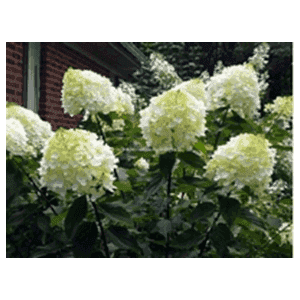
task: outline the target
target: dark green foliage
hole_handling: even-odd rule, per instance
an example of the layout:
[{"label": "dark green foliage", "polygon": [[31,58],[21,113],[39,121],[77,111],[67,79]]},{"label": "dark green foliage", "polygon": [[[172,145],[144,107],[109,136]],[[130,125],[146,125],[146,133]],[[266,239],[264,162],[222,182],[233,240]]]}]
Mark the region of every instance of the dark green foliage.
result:
[{"label": "dark green foliage", "polygon": [[168,153],[161,155],[160,154],[159,161],[159,165],[161,173],[163,174],[165,178],[169,178],[168,177],[170,173],[171,172],[176,160],[176,157],[174,152],[168,152]]},{"label": "dark green foliage", "polygon": [[64,225],[65,225],[65,229],[66,235],[70,238],[74,237],[75,233],[81,222],[86,215],[87,211],[87,203],[86,196],[82,196],[74,201],[67,214]]},{"label": "dark green foliage", "polygon": [[231,226],[235,220],[239,213],[240,209],[240,204],[238,200],[232,198],[220,196],[217,198],[219,199],[220,209],[221,212],[223,217],[226,221],[229,226]]},{"label": "dark green foliage", "polygon": [[121,206],[116,203],[102,203],[98,206],[100,211],[103,215],[114,221],[118,222],[125,223],[130,226],[131,225],[133,225],[130,214]]},{"label": "dark green foliage", "polygon": [[214,212],[216,209],[215,205],[213,203],[209,202],[205,202],[205,203],[198,204],[197,206],[192,212],[190,216],[190,221],[193,222],[199,219],[207,218],[211,216]]},{"label": "dark green foliage", "polygon": [[73,239],[73,249],[72,249],[75,257],[80,258],[87,258],[91,257],[91,253],[94,245],[96,241],[98,234],[97,226],[96,226],[95,222],[82,222],[77,229],[75,235]]}]

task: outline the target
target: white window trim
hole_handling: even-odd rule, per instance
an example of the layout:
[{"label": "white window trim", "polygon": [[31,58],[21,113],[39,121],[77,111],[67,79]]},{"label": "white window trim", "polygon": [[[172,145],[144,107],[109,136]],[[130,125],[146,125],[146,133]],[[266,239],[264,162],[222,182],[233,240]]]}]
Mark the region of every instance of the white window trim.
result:
[{"label": "white window trim", "polygon": [[39,109],[40,87],[40,69],[41,51],[41,47],[40,42],[28,42],[27,61],[27,65],[24,67],[27,68],[26,77],[26,92],[24,101],[26,108],[31,110],[37,114]]}]

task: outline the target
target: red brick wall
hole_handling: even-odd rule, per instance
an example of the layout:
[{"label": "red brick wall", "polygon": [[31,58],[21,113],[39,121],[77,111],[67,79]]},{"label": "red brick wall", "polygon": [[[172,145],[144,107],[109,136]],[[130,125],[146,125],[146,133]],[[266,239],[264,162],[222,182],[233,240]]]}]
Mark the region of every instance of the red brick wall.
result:
[{"label": "red brick wall", "polygon": [[6,45],[6,101],[14,102],[20,105],[24,105],[22,92],[23,94],[23,50],[24,46],[22,42],[7,42]]},{"label": "red brick wall", "polygon": [[43,120],[50,122],[54,131],[60,126],[67,128],[76,128],[78,121],[83,117],[79,115],[72,117],[68,114],[64,114],[64,110],[62,107],[61,97],[62,83],[63,76],[68,67],[71,66],[74,68],[84,70],[84,69],[93,71],[104,76],[109,77],[109,71],[103,68],[85,56],[70,49],[65,45],[61,43],[41,43],[41,78],[40,82],[41,86],[41,95],[39,103],[39,114]]}]

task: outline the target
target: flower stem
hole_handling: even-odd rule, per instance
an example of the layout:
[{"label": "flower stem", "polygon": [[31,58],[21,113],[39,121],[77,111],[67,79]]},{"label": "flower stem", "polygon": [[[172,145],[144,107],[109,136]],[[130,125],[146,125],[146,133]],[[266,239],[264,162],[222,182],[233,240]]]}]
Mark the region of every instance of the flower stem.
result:
[{"label": "flower stem", "polygon": [[105,252],[107,258],[110,258],[109,252],[108,248],[105,234],[104,229],[101,222],[99,213],[96,205],[94,201],[91,201],[92,205],[93,206],[97,221],[100,227],[101,231],[100,235],[100,239],[103,241]]},{"label": "flower stem", "polygon": [[[214,150],[216,150],[218,143],[219,138],[221,133],[220,129],[219,132],[217,134],[214,146]],[[225,114],[224,114],[221,126],[221,128],[224,126],[227,115],[229,109],[230,108],[226,109]]]},{"label": "flower stem", "polygon": [[[104,132],[103,133],[102,127],[99,120],[99,116],[97,115],[96,117],[97,123],[100,133],[100,134],[102,137],[105,144],[107,144],[106,138]],[[118,174],[116,169],[114,169],[114,174],[118,181],[120,181]],[[125,195],[123,191],[120,191],[124,201],[125,201]]]},{"label": "flower stem", "polygon": [[198,256],[198,257],[202,257],[203,252],[204,253],[207,243],[209,236],[212,230],[212,229],[217,221],[221,215],[220,211],[217,216],[215,218],[212,225],[209,230],[207,230],[205,238],[203,242],[201,242],[200,247],[200,252]]},{"label": "flower stem", "polygon": [[[170,202],[171,184],[171,180],[172,172],[171,170],[168,177],[167,194],[167,201],[166,216],[167,220],[170,220]],[[166,251],[165,255],[167,259],[169,256],[169,233],[167,233],[166,244]]]}]

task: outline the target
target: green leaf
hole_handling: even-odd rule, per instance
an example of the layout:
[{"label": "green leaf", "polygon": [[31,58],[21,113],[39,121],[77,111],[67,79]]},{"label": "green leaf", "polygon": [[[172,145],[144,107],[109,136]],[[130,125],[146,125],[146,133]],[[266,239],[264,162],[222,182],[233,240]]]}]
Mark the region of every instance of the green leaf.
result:
[{"label": "green leaf", "polygon": [[282,221],[279,219],[275,217],[271,216],[268,215],[266,220],[270,226],[275,227],[277,229],[282,225]]},{"label": "green leaf", "polygon": [[66,210],[66,211],[58,215],[53,217],[51,220],[51,227],[58,226],[58,224],[62,222],[66,217],[68,213],[68,210]]},{"label": "green leaf", "polygon": [[132,187],[130,182],[128,181],[116,181],[115,183],[114,181],[114,186],[115,186],[121,191],[128,192],[132,191]]},{"label": "green leaf", "polygon": [[198,150],[201,150],[206,156],[207,151],[203,143],[199,141],[199,142],[194,145],[194,148]]},{"label": "green leaf", "polygon": [[[239,213],[238,216],[239,219],[243,219],[261,228],[265,229],[264,222],[258,217],[254,214],[249,211],[249,210],[245,208],[241,208]],[[239,220],[238,223],[242,225],[244,225],[242,221]]]},{"label": "green leaf", "polygon": [[50,230],[50,217],[45,215],[42,215],[38,216],[37,220],[37,224],[40,229],[44,232],[49,232]]},{"label": "green leaf", "polygon": [[235,199],[231,198],[224,197],[222,196],[218,196],[219,201],[220,205],[220,211],[222,215],[230,227],[232,225],[238,214],[239,213],[240,205],[239,201]]},{"label": "green leaf", "polygon": [[188,249],[192,247],[196,246],[201,243],[205,235],[193,229],[188,229],[188,230],[179,235],[170,242],[170,246],[175,248],[184,249]]},{"label": "green leaf", "polygon": [[161,186],[163,186],[166,182],[165,178],[163,177],[161,173],[157,173],[152,179],[150,183],[146,189],[146,197],[145,201],[146,201],[152,196],[158,192]]},{"label": "green leaf", "polygon": [[178,154],[178,158],[195,168],[203,168],[203,165],[204,167],[206,163],[201,159],[201,157],[192,152],[187,151],[187,152],[180,153]]},{"label": "green leaf", "polygon": [[273,145],[270,147],[277,149],[285,151],[293,151],[293,147],[285,146],[277,145]]},{"label": "green leaf", "polygon": [[58,244],[55,241],[45,246],[38,246],[36,250],[38,250],[30,257],[35,258],[43,257],[50,254],[55,253],[60,250],[60,248]]},{"label": "green leaf", "polygon": [[106,230],[106,233],[109,239],[113,244],[122,249],[129,249],[137,251],[138,249],[138,245],[136,241],[130,234],[126,228],[118,226],[113,226]]},{"label": "green leaf", "polygon": [[176,160],[176,157],[174,152],[170,152],[163,154],[159,156],[159,165],[161,173],[167,178],[171,172]]},{"label": "green leaf", "polygon": [[98,230],[95,222],[82,222],[78,227],[74,236],[73,241],[73,252],[75,257],[80,258],[89,258],[91,255],[92,250],[97,238],[98,232]]},{"label": "green leaf", "polygon": [[110,115],[106,115],[102,113],[98,112],[98,114],[103,121],[105,122],[110,126],[112,126],[113,122],[113,121]]},{"label": "green leaf", "polygon": [[14,213],[9,216],[6,223],[12,226],[18,226],[22,224],[26,219],[36,211],[37,207],[37,205],[35,204],[29,204],[25,206],[24,207],[22,210],[14,212]]},{"label": "green leaf", "polygon": [[70,238],[74,237],[74,235],[80,223],[86,215],[87,211],[87,203],[86,196],[82,196],[82,197],[76,199],[73,203],[69,210],[65,220],[65,229],[66,235]]},{"label": "green leaf", "polygon": [[266,138],[272,143],[278,144],[276,143],[281,142],[287,137],[290,137],[290,134],[285,130],[281,128],[277,125],[273,125],[271,131],[266,134]]},{"label": "green leaf", "polygon": [[102,203],[98,206],[101,212],[110,219],[118,222],[122,222],[127,224],[128,225],[133,225],[133,220],[132,222],[131,216],[124,208],[114,203]]},{"label": "green leaf", "polygon": [[195,185],[201,185],[202,182],[203,184],[203,180],[199,178],[190,176],[186,176],[182,178],[177,180],[178,183],[180,184],[180,183],[192,185],[194,186]]},{"label": "green leaf", "polygon": [[180,184],[180,183],[185,184],[191,185],[200,188],[207,188],[213,185],[214,183],[206,179],[202,179],[195,177],[186,176],[176,181]]},{"label": "green leaf", "polygon": [[281,204],[289,205],[293,205],[293,200],[289,198],[285,198],[281,200],[280,201]]},{"label": "green leaf", "polygon": [[213,228],[211,233],[210,235],[210,239],[212,243],[212,245],[216,248],[217,252],[220,257],[228,257],[229,253],[229,251],[227,247],[231,245],[234,239],[232,234],[228,227],[224,224],[220,223],[218,225]]},{"label": "green leaf", "polygon": [[162,219],[163,220],[159,220],[156,226],[157,226],[158,230],[158,232],[162,234],[166,239],[168,234],[170,232],[171,232],[172,227],[171,226],[171,222],[170,220]]},{"label": "green leaf", "polygon": [[199,219],[206,218],[210,217],[216,210],[216,206],[212,203],[210,202],[207,202],[199,204],[197,206],[192,212],[190,216],[190,221],[193,222]]}]

